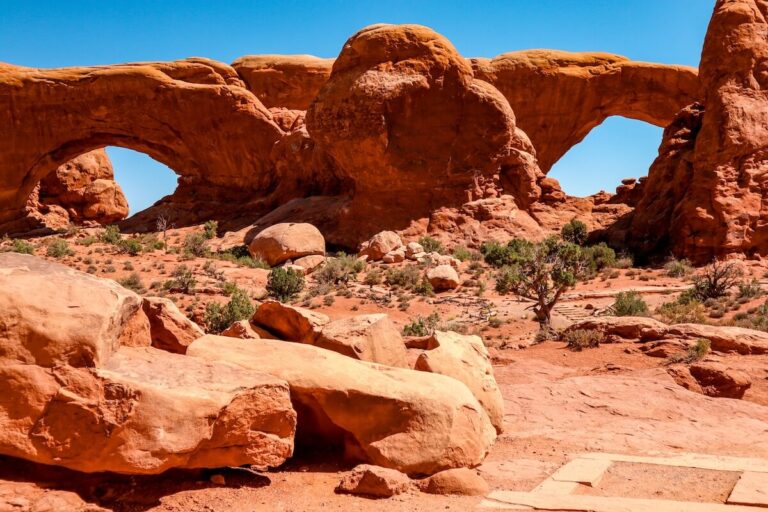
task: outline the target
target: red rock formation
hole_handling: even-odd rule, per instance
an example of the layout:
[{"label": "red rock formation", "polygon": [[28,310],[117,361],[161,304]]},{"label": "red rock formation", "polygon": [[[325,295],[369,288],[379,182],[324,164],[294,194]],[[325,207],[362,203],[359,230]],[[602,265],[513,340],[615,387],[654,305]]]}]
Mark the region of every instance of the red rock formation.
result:
[{"label": "red rock formation", "polygon": [[232,66],[242,78],[246,85],[267,108],[278,107],[300,110],[306,110],[330,76],[334,59],[325,59],[307,55],[248,55],[233,61]]},{"label": "red rock formation", "polygon": [[524,133],[516,128],[514,115],[504,97],[492,86],[474,79],[471,68],[446,39],[425,27],[410,25],[375,25],[362,30],[348,40],[334,65],[331,76],[307,112],[307,127],[310,135],[338,164],[341,175],[352,182],[354,197],[338,221],[339,231],[351,242],[358,242],[385,228],[405,228],[411,220],[426,216],[437,207],[450,204],[459,205],[471,199],[478,177],[490,178],[498,188],[507,190],[525,207],[537,198],[541,192],[535,182],[542,177],[535,163],[534,150]]},{"label": "red rock formation", "polygon": [[180,215],[204,217],[217,209],[221,212],[256,195],[264,196],[276,186],[270,151],[283,132],[272,120],[271,114],[245,86],[234,70],[223,64],[201,59],[191,59],[178,62],[131,64],[104,67],[43,70],[0,64],[0,110],[10,116],[0,126],[0,231],[18,226],[18,213],[39,181],[62,164],[86,152],[109,145],[122,146],[142,152],[167,165],[180,175],[178,191],[165,203],[177,207]]},{"label": "red rock formation", "polygon": [[601,53],[574,53],[552,50],[528,50],[503,54],[491,59],[470,59],[476,77],[492,84],[507,98],[517,118],[517,125],[527,133],[536,150],[540,167],[545,172],[571,148],[578,143],[594,128],[610,116],[617,115],[640,120],[659,126],[666,126],[680,109],[699,98],[699,84],[696,68],[636,62],[617,55]]},{"label": "red rock formation", "polygon": [[708,31],[703,50],[700,75],[704,92],[703,108],[694,106],[683,111],[665,134],[660,153],[649,174],[644,198],[638,206],[631,224],[629,242],[644,251],[670,250],[679,256],[702,262],[731,253],[768,255],[768,209],[764,200],[768,179],[765,172],[768,162],[768,99],[764,91],[768,86],[768,66],[765,59],[768,48],[765,32],[768,28],[768,3],[756,0],[718,0]]},{"label": "red rock formation", "polygon": [[113,167],[104,149],[98,149],[79,156],[61,166],[44,178],[35,189],[24,207],[26,215],[50,227],[63,228],[72,223],[79,224],[90,222],[101,224],[108,224],[124,219],[128,214],[128,204],[119,186],[114,180]]}]

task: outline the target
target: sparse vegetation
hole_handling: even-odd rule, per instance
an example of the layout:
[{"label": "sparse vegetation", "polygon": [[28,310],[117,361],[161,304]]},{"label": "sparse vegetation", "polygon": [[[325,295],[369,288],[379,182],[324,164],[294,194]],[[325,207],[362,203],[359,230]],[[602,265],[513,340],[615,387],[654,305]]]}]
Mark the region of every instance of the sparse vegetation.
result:
[{"label": "sparse vegetation", "polygon": [[101,236],[101,240],[105,243],[115,245],[119,243],[122,238],[118,225],[108,225],[105,229]]},{"label": "sparse vegetation", "polygon": [[648,306],[640,294],[633,290],[618,293],[612,308],[614,315],[619,316],[649,316],[649,311]]},{"label": "sparse vegetation", "polygon": [[196,233],[191,233],[186,236],[184,241],[183,248],[184,254],[188,256],[204,257],[209,254],[209,250],[206,235],[202,232],[194,232]]},{"label": "sparse vegetation", "polygon": [[324,284],[347,285],[350,281],[354,281],[359,273],[365,268],[365,262],[354,256],[347,255],[343,253],[339,253],[336,257],[328,258],[325,264],[314,273],[315,278],[318,283]]},{"label": "sparse vegetation", "polygon": [[270,296],[281,302],[286,302],[290,300],[300,293],[304,289],[305,283],[303,275],[295,270],[288,268],[278,267],[270,271],[268,278],[267,291]]},{"label": "sparse vegetation", "polygon": [[586,224],[576,219],[573,219],[563,226],[561,230],[561,237],[566,241],[578,245],[583,245],[586,243],[588,236],[588,230]]},{"label": "sparse vegetation", "polygon": [[472,254],[466,247],[462,246],[456,246],[452,252],[452,256],[456,259],[463,262],[472,258]]},{"label": "sparse vegetation", "polygon": [[219,333],[223,331],[236,321],[249,319],[254,313],[255,309],[245,290],[235,286],[231,293],[229,302],[223,306],[219,303],[215,302],[208,303],[205,310],[204,321],[207,331],[211,333]]},{"label": "sparse vegetation", "polygon": [[253,268],[269,269],[270,267],[266,262],[260,259],[251,257],[248,248],[244,245],[213,254],[215,258],[224,261],[228,261],[244,267]]},{"label": "sparse vegetation", "polygon": [[566,342],[568,348],[574,351],[581,351],[587,348],[595,348],[605,341],[605,336],[603,331],[583,329],[577,329],[573,330],[567,331],[562,335],[562,340]]},{"label": "sparse vegetation", "polygon": [[426,253],[435,252],[442,254],[444,253],[444,248],[441,242],[433,237],[427,236],[423,236],[417,241],[423,248]]},{"label": "sparse vegetation", "polygon": [[743,281],[738,284],[738,299],[752,299],[760,296],[763,294],[763,290],[758,280],[754,278],[749,281]]},{"label": "sparse vegetation", "polygon": [[415,265],[407,265],[401,268],[394,268],[386,270],[385,278],[386,284],[392,287],[401,287],[407,289],[413,289],[418,285],[421,275],[420,269]]},{"label": "sparse vegetation", "polygon": [[218,228],[218,222],[214,220],[208,220],[204,225],[204,229],[203,233],[206,239],[212,239],[216,237]]},{"label": "sparse vegetation", "polygon": [[693,295],[700,301],[704,301],[711,298],[717,298],[722,297],[728,294],[729,289],[737,284],[742,275],[742,272],[737,263],[732,261],[722,262],[716,260],[711,264],[703,269],[693,277]]},{"label": "sparse vegetation", "polygon": [[128,277],[122,278],[117,282],[124,287],[133,291],[140,294],[145,292],[146,290],[144,286],[138,273],[132,272]]},{"label": "sparse vegetation", "polygon": [[436,312],[431,314],[426,318],[420,316],[408,324],[403,327],[403,336],[427,336],[433,334],[440,320],[439,316]]},{"label": "sparse vegetation", "polygon": [[196,279],[191,270],[186,265],[180,264],[173,270],[171,275],[172,279],[166,283],[166,288],[175,289],[183,293],[188,294],[194,290],[196,283]]},{"label": "sparse vegetation", "polygon": [[701,302],[694,298],[691,293],[683,293],[677,300],[665,303],[657,308],[656,314],[660,316],[663,321],[669,324],[686,323],[705,323],[705,309]]},{"label": "sparse vegetation", "polygon": [[10,251],[23,254],[34,254],[34,246],[30,243],[22,239],[14,239],[10,247]]},{"label": "sparse vegetation", "polygon": [[378,285],[382,283],[384,278],[384,275],[382,271],[378,269],[373,269],[366,273],[364,280],[364,284],[370,287]]},{"label": "sparse vegetation", "polygon": [[142,252],[143,246],[140,241],[134,238],[126,238],[121,240],[115,245],[118,247],[118,251],[122,253],[126,253],[132,256],[136,256]]},{"label": "sparse vegetation", "polygon": [[71,250],[66,240],[60,239],[53,239],[48,245],[46,251],[47,256],[59,259],[65,256],[69,256],[74,254],[74,251]]},{"label": "sparse vegetation", "polygon": [[692,272],[692,268],[689,261],[685,259],[681,260],[673,259],[666,263],[665,267],[666,275],[670,277],[677,278],[682,278],[688,276]]},{"label": "sparse vegetation", "polygon": [[675,355],[670,358],[670,362],[677,363],[685,363],[689,364],[701,360],[709,354],[711,347],[711,342],[707,339],[701,338],[696,341],[696,343],[689,347],[685,353]]}]

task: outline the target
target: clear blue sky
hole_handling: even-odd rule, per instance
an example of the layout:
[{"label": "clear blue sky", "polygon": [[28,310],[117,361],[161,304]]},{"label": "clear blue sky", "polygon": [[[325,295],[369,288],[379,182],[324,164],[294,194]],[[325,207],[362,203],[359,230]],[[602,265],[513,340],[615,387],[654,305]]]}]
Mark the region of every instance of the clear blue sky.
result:
[{"label": "clear blue sky", "polygon": [[[430,26],[450,39],[464,56],[490,56],[508,51],[531,48],[554,48],[575,51],[604,51],[622,54],[632,59],[698,66],[701,46],[715,0],[512,0],[488,2],[472,1],[322,1],[162,0],[155,1],[125,0],[0,0],[0,61],[35,67],[108,64],[133,61],[168,60],[200,55],[229,63],[240,55],[264,53],[307,53],[325,57],[335,57],[346,39],[357,30],[372,23],[416,23]],[[567,192],[584,196],[602,189],[613,190],[622,177],[645,175],[660,142],[661,130],[638,122],[612,117],[558,163],[550,175],[558,178]],[[119,183],[124,187],[134,213],[175,188],[175,175],[147,157],[126,150],[110,149]]]}]

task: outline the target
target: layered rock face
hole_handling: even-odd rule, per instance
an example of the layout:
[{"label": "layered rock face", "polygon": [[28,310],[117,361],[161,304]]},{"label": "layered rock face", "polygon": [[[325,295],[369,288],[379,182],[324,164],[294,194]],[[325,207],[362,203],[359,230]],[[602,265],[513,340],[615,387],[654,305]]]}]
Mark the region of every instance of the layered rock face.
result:
[{"label": "layered rock face", "polygon": [[577,144],[594,128],[610,116],[617,115],[640,120],[663,127],[670,123],[678,110],[699,99],[699,83],[696,68],[637,62],[621,56],[603,53],[575,53],[552,50],[529,50],[503,54],[491,59],[470,59],[476,77],[492,84],[505,96],[515,113],[518,126],[525,131],[536,149],[539,166],[545,172],[572,147]]},{"label": "layered rock face", "polygon": [[765,33],[768,28],[768,5],[759,0],[718,0],[707,34],[702,55],[700,75],[704,96],[702,105],[685,109],[666,132],[659,156],[650,171],[646,186],[646,196],[637,207],[631,224],[628,242],[642,250],[667,247],[677,255],[701,262],[730,253],[768,254],[768,212],[764,204],[768,139],[768,96],[765,91],[768,86],[765,57],[768,47]]},{"label": "layered rock face", "polygon": [[129,213],[127,201],[120,187],[114,180],[114,174],[111,162],[103,149],[98,149],[81,155],[59,167],[43,179],[34,190],[24,208],[25,215],[32,217],[30,224],[34,224],[35,220],[49,227],[64,228],[71,224],[95,223],[105,225],[124,219]]},{"label": "layered rock face", "polygon": [[[335,63],[330,77],[307,112],[307,127],[310,134],[335,160],[343,177],[352,183],[355,196],[337,221],[351,239],[364,239],[386,227],[404,228],[414,219],[426,216],[438,206],[459,205],[471,199],[471,191],[480,179],[489,180],[515,197],[522,207],[538,199],[540,191],[536,183],[542,176],[535,162],[535,152],[525,134],[516,128],[514,115],[505,98],[492,86],[473,77],[472,69],[445,38],[425,27],[413,25],[376,25],[362,30],[348,40]],[[388,219],[384,227],[380,219]]]}]

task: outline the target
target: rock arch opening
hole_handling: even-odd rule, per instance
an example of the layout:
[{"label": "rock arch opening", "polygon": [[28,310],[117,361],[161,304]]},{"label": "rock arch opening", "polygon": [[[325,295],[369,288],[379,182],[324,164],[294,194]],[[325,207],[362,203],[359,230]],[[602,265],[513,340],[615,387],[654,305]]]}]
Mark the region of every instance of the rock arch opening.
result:
[{"label": "rock arch opening", "polygon": [[162,198],[172,194],[177,189],[179,175],[167,166],[144,153],[120,147],[111,146],[105,148],[114,170],[114,178],[127,200],[129,217],[146,210]]},{"label": "rock arch opening", "polygon": [[560,159],[554,164],[548,176],[558,180],[564,192],[570,196],[585,197],[604,191],[613,194],[625,179],[638,179],[647,175],[649,168],[657,155],[663,129],[645,122],[618,116],[612,116],[596,127],[579,143],[574,146]]}]

